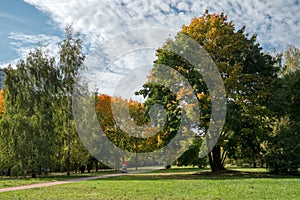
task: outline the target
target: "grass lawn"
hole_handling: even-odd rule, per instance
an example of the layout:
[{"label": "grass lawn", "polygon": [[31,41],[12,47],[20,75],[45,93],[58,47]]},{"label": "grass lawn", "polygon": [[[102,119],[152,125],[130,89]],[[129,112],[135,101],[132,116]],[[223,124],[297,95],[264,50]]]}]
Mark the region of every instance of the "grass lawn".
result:
[{"label": "grass lawn", "polygon": [[69,184],[10,192],[0,193],[0,199],[65,199],[151,199],[299,199],[300,195],[300,181],[299,176],[276,176],[270,175],[264,171],[255,169],[231,170],[223,173],[215,174],[211,174],[210,172],[196,169],[188,169],[176,168],[169,170],[163,170],[142,174],[134,174],[104,179],[80,182]]},{"label": "grass lawn", "polygon": [[[0,177],[0,188],[4,188],[18,186],[33,184],[57,181],[66,180],[84,177],[97,176],[103,175],[105,174],[116,173],[115,171],[107,170],[103,170],[103,171],[88,173],[82,173],[84,174],[78,173],[74,173],[69,176],[66,175],[66,173],[56,173],[50,174],[47,176],[42,176],[35,178],[26,178],[22,177],[18,178],[4,177]],[[1,193],[0,196],[1,198]]]}]

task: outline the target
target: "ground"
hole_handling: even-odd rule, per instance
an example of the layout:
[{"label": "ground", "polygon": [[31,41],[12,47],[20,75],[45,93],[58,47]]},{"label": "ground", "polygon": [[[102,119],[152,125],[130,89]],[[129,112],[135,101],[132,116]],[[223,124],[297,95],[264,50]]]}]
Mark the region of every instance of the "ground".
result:
[{"label": "ground", "polygon": [[[271,175],[262,169],[234,169],[216,174],[211,173],[206,170],[200,170],[196,168],[176,168],[168,170],[159,170],[147,173],[135,174],[128,174],[120,176],[108,177],[104,179],[85,180],[79,181],[73,183],[15,191],[5,192],[0,193],[0,199],[297,199],[300,195],[300,176],[277,176]],[[22,179],[13,179],[16,185],[21,185]],[[0,187],[4,187],[4,182],[9,180],[0,180]]]}]

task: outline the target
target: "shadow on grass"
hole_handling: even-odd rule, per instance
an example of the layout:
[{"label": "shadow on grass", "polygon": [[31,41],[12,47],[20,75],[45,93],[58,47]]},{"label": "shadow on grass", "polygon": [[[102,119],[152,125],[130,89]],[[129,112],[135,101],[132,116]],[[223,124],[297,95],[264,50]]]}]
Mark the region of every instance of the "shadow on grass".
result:
[{"label": "shadow on grass", "polygon": [[72,179],[88,177],[99,176],[109,174],[114,174],[119,172],[115,170],[99,170],[98,172],[84,173],[71,173],[70,175],[66,175],[66,173],[51,173],[47,175],[37,175],[37,177],[36,178],[32,178],[29,176],[21,176],[17,177],[11,176],[0,176],[0,181],[11,180],[40,180],[55,181],[59,181]]},{"label": "shadow on grass", "polygon": [[[194,170],[182,169],[173,169],[169,170],[158,170],[150,173],[136,174],[127,174],[123,176],[113,177],[102,180],[110,180],[123,181],[140,180],[138,181],[146,180],[144,181],[150,180],[154,180],[152,181],[159,180],[214,180],[247,179],[259,179],[263,178],[278,179],[291,179],[300,178],[300,174],[292,175],[277,175],[271,174],[267,172],[251,172],[247,171],[229,170],[225,170],[215,173],[208,170],[198,170],[192,169]],[[96,179],[92,181],[97,181]]]}]

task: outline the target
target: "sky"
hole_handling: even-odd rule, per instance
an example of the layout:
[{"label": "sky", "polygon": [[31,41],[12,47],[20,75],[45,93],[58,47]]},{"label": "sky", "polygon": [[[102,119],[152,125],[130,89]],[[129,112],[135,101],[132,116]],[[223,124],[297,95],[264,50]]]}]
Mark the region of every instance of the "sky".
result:
[{"label": "sky", "polygon": [[[208,9],[210,13],[226,12],[229,20],[235,22],[237,30],[245,25],[248,34],[258,34],[258,41],[267,52],[281,51],[290,44],[300,48],[300,7],[299,0],[275,0],[271,1],[261,0],[250,0],[246,1],[230,0],[213,1],[209,0],[84,0],[1,0],[0,5],[0,68],[4,67],[11,63],[16,63],[20,58],[24,58],[29,50],[39,45],[52,49],[53,53],[57,52],[57,45],[62,40],[64,28],[71,23],[74,30],[80,32],[84,37],[87,56],[87,64],[90,68],[88,77],[92,80],[94,89],[105,88],[103,93],[107,93],[112,89],[106,88],[124,78],[125,74],[131,74],[133,80],[141,74],[145,77],[150,68],[142,68],[146,65],[150,65],[155,57],[155,49],[162,45],[167,37],[171,36],[181,29],[183,24],[188,25],[193,17],[199,17]],[[137,74],[132,75],[132,71],[138,71]],[[138,66],[141,70],[135,70]],[[104,84],[99,87],[99,83]]]}]

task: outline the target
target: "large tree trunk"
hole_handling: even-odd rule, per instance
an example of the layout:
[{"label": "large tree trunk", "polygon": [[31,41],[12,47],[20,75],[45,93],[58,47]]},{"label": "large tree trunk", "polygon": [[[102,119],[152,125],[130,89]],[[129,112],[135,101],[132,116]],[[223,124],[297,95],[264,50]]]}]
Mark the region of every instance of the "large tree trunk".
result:
[{"label": "large tree trunk", "polygon": [[212,151],[208,153],[210,167],[211,167],[212,172],[217,172],[223,170],[225,170],[224,163],[226,156],[226,152],[223,152],[221,156],[221,148],[218,144],[217,146],[213,147]]}]

